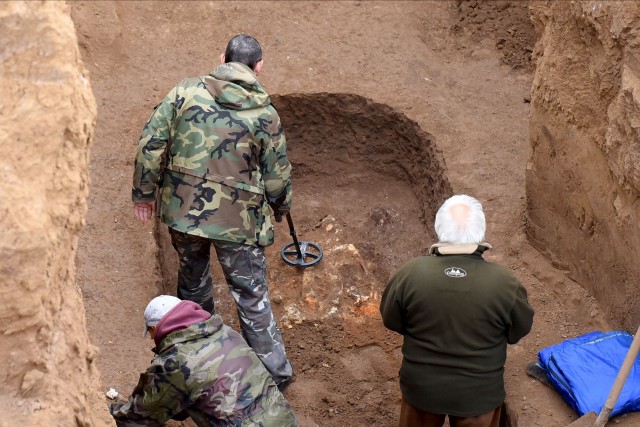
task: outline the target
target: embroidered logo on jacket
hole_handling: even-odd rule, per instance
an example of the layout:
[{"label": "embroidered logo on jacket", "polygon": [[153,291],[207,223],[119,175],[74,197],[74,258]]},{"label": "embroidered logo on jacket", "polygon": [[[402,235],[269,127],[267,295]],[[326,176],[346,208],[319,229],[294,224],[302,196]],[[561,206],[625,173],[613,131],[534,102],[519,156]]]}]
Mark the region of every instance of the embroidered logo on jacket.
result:
[{"label": "embroidered logo on jacket", "polygon": [[457,267],[450,267],[446,269],[445,268],[444,273],[448,276],[454,278],[460,278],[464,277],[468,274],[467,273],[464,269]]}]

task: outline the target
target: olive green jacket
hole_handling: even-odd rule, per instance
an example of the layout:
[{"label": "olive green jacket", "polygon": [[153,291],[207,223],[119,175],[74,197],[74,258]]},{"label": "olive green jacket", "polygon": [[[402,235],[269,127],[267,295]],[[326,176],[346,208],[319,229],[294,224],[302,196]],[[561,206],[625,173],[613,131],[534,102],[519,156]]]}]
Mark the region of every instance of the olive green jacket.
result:
[{"label": "olive green jacket", "polygon": [[503,376],[507,344],[516,343],[530,331],[534,313],[527,299],[527,291],[509,270],[484,260],[482,254],[488,245],[443,246],[438,245],[433,248],[434,256],[418,257],[406,263],[390,280],[383,294],[380,308],[385,327],[404,335],[402,366],[400,372],[400,387],[406,401],[418,409],[429,412],[449,414],[462,417],[477,416],[493,410],[505,399]]}]

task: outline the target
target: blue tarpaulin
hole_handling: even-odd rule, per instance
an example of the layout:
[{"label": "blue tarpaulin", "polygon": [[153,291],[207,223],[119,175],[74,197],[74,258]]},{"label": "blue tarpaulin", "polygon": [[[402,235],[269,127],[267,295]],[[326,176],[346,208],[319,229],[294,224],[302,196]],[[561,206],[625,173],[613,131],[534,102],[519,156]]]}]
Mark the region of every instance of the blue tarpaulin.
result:
[{"label": "blue tarpaulin", "polygon": [[[620,331],[604,332],[598,331],[564,341],[559,344],[548,347],[540,351],[538,355],[539,363],[546,373],[548,378],[567,403],[581,416],[589,412],[599,413],[604,405],[628,350],[634,337],[628,333]],[[640,410],[640,356],[632,368],[611,415],[611,417],[629,412]]]}]

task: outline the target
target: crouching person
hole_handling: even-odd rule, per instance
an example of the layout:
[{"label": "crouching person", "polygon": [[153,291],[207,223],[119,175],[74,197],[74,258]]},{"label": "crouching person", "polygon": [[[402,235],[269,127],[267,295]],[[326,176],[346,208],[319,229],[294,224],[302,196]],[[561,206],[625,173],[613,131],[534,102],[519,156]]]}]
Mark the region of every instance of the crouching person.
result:
[{"label": "crouching person", "polygon": [[145,336],[148,331],[155,344],[155,356],[146,372],[141,374],[139,382],[127,403],[114,403],[110,405],[110,411],[118,426],[161,426],[170,419],[181,420],[191,417],[198,427],[225,426],[262,426],[267,427],[298,426],[297,421],[289,404],[256,354],[240,335],[223,323],[221,317],[205,311],[196,303],[164,295],[153,299],[145,309]]}]

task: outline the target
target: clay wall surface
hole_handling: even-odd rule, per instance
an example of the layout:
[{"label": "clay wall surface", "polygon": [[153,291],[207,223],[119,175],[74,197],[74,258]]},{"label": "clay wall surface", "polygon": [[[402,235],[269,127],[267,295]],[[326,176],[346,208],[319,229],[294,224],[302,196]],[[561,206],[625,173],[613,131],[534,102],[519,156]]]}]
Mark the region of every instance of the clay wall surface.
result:
[{"label": "clay wall surface", "polygon": [[2,31],[2,47],[0,51],[0,138],[3,142],[3,153],[0,165],[0,299],[0,426],[106,426],[106,405],[98,387],[98,373],[94,366],[96,351],[87,338],[84,309],[80,291],[76,285],[74,260],[79,233],[84,221],[88,183],[87,165],[88,149],[96,118],[96,107],[87,75],[80,60],[75,30],[64,2],[2,2],[0,6],[0,27]]},{"label": "clay wall surface", "polygon": [[530,133],[532,149],[526,173],[527,199],[527,232],[532,243],[553,260],[555,266],[590,290],[609,314],[614,326],[635,330],[640,319],[639,290],[640,266],[637,249],[640,245],[639,218],[640,162],[640,49],[640,2],[591,1],[545,2],[530,3],[531,15],[539,37],[534,53],[536,71],[532,87]]}]

